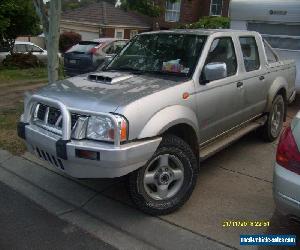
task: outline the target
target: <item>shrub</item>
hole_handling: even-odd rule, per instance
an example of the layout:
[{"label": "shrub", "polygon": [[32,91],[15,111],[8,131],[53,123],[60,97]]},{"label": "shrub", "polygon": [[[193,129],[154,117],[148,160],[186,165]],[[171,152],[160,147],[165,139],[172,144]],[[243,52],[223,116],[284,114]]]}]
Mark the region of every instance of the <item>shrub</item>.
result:
[{"label": "shrub", "polygon": [[199,21],[191,24],[187,24],[180,27],[182,28],[189,29],[226,29],[230,27],[230,19],[227,17],[221,17],[208,16],[201,18]]},{"label": "shrub", "polygon": [[61,53],[64,53],[70,48],[74,45],[78,43],[82,39],[81,35],[75,32],[65,32],[60,35],[59,44],[59,49]]},{"label": "shrub", "polygon": [[30,68],[43,66],[43,63],[39,61],[39,59],[34,55],[30,54],[14,53],[14,54],[10,55],[12,54],[7,55],[5,59],[3,61],[3,65],[10,68],[16,68],[25,69]]}]

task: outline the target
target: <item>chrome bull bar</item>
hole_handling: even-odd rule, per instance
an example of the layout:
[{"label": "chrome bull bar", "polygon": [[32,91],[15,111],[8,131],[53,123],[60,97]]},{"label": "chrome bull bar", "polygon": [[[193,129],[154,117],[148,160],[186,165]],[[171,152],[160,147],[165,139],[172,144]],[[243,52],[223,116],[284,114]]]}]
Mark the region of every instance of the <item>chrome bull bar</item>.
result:
[{"label": "chrome bull bar", "polygon": [[95,115],[95,116],[99,115],[109,117],[113,121],[114,127],[114,143],[115,147],[120,147],[120,129],[117,119],[112,113],[94,112],[86,110],[82,110],[69,108],[63,103],[61,101],[46,97],[34,94],[34,95],[26,97],[24,105],[25,107],[23,121],[26,123],[31,123],[32,121],[34,109],[35,105],[39,103],[53,107],[58,109],[61,111],[62,119],[62,140],[67,141],[71,140],[72,131],[71,124],[71,113],[82,115]]}]

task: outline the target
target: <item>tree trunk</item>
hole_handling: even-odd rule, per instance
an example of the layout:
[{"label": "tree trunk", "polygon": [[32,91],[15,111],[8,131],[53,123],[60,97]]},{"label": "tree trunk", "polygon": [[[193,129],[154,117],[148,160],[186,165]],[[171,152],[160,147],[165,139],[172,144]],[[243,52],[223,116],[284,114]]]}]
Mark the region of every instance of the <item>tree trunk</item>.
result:
[{"label": "tree trunk", "polygon": [[50,2],[49,19],[49,30],[47,38],[47,42],[48,64],[48,79],[49,83],[52,83],[58,80],[59,64],[58,50],[59,42],[59,28],[60,24],[61,8],[61,1],[59,0],[51,0]]}]

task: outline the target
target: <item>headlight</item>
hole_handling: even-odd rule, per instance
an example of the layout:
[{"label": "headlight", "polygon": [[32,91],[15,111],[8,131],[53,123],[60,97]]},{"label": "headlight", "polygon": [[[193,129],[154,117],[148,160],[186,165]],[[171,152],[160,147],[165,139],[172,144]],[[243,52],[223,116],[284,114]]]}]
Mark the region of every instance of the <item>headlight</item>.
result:
[{"label": "headlight", "polygon": [[[89,139],[105,141],[113,142],[115,139],[115,127],[114,123],[110,117],[106,116],[91,116],[89,119],[88,123],[87,132],[87,138]],[[118,130],[120,134],[120,141],[125,141],[127,140],[127,136],[128,126],[126,119],[120,116],[116,115],[115,115],[117,122],[118,126]]]}]

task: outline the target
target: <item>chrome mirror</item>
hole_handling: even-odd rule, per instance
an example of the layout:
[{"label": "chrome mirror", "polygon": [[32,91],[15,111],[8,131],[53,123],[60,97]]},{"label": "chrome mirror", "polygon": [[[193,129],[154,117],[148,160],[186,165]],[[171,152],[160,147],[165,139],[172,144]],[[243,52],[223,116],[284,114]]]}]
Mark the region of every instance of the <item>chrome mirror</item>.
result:
[{"label": "chrome mirror", "polygon": [[205,84],[212,81],[221,79],[227,77],[227,65],[223,62],[212,62],[214,63],[210,63],[206,64],[203,70],[202,81],[200,81],[204,84]]}]

